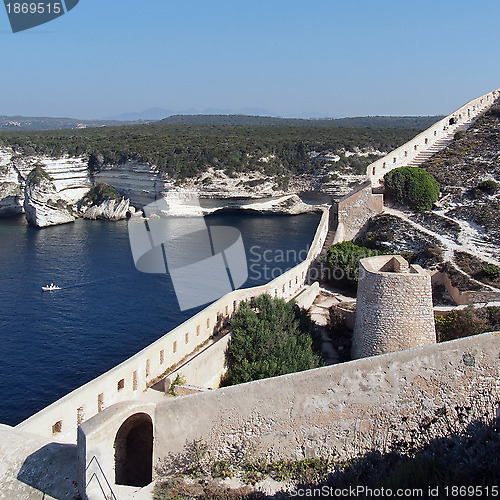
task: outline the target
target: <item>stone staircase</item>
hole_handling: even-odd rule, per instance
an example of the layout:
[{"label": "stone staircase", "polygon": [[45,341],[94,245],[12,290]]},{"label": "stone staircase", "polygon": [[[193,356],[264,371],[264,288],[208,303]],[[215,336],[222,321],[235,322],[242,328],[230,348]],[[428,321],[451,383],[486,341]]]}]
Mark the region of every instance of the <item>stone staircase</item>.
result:
[{"label": "stone staircase", "polygon": [[454,139],[455,134],[459,131],[466,130],[476,121],[477,116],[476,118],[453,128],[448,135],[440,139],[434,143],[426,149],[421,151],[415,158],[408,163],[409,166],[419,166],[424,163],[428,160],[435,154],[439,152],[448,146]]},{"label": "stone staircase", "polygon": [[383,176],[391,170],[404,166],[419,166],[445,147],[449,145],[458,131],[466,130],[487,110],[494,104],[500,102],[500,88],[471,101],[436,123],[409,141],[385,156],[368,165],[366,173],[367,177],[371,181],[374,188],[379,188],[383,186]]},{"label": "stone staircase", "polygon": [[335,229],[330,229],[327,234],[323,247],[319,255],[319,257],[321,257],[325,255],[328,249],[333,243],[336,231]]}]

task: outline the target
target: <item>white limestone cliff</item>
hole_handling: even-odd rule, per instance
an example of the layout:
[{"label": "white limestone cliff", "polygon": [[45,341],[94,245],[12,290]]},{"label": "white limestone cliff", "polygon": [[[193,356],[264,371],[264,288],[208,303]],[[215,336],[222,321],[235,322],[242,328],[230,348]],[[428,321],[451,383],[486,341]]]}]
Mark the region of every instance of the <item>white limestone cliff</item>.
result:
[{"label": "white limestone cliff", "polygon": [[23,205],[24,193],[19,183],[9,182],[0,182],[0,216],[8,216],[22,213],[23,209]]},{"label": "white limestone cliff", "polygon": [[203,200],[202,203],[202,209],[204,215],[220,211],[229,210],[240,210],[256,212],[265,215],[294,215],[317,212],[323,209],[327,205],[312,205],[303,202],[298,195],[293,194],[278,197],[255,200],[235,200],[227,199],[212,203],[210,207],[203,207]]},{"label": "white limestone cliff", "polygon": [[44,171],[42,167],[36,166],[27,178],[24,193],[24,209],[28,223],[33,226],[40,228],[55,225],[63,224],[76,221],[71,209],[71,206],[59,196],[52,178]]},{"label": "white limestone cliff", "polygon": [[[8,148],[0,148],[0,216],[5,216],[23,213],[26,180],[34,165],[40,165],[51,178],[55,190],[52,194],[52,202],[56,199],[76,207],[93,186],[103,183],[110,185],[127,201],[112,204],[110,200],[99,200],[96,207],[84,206],[75,211],[74,216],[104,220],[118,220],[126,217],[131,205],[141,208],[160,198],[166,193],[173,190],[184,189],[195,192],[202,199],[209,199],[203,211],[205,215],[222,209],[247,209],[266,214],[293,214],[306,213],[319,210],[321,206],[314,206],[303,203],[294,193],[315,188],[306,180],[292,178],[289,185],[285,188],[278,186],[273,178],[269,178],[260,172],[242,173],[235,176],[229,176],[222,171],[209,168],[206,172],[195,178],[186,180],[180,183],[160,173],[152,166],[130,161],[123,164],[106,166],[91,175],[85,157],[67,157],[56,159],[41,155],[25,156],[17,155]],[[54,211],[51,207],[46,207],[47,213]],[[34,198],[28,202],[28,207],[33,204]],[[40,214],[43,207],[37,205]]]}]

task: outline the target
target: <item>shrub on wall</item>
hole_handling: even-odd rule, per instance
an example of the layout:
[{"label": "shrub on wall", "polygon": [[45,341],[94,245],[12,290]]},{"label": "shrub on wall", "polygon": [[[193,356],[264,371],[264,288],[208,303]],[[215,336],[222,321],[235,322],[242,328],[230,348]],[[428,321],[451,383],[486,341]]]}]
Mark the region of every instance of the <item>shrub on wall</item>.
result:
[{"label": "shrub on wall", "polygon": [[226,352],[226,360],[229,367],[221,385],[226,386],[316,368],[322,364],[318,345],[313,346],[313,324],[305,311],[297,307],[294,302],[290,302],[267,295],[261,295],[249,301],[242,302],[231,320],[232,330],[231,339]]},{"label": "shrub on wall", "polygon": [[389,172],[384,176],[386,192],[398,202],[408,206],[417,212],[421,212],[431,210],[433,205],[437,200],[439,196],[439,185],[435,178],[429,173],[421,168],[405,166],[393,170]]}]

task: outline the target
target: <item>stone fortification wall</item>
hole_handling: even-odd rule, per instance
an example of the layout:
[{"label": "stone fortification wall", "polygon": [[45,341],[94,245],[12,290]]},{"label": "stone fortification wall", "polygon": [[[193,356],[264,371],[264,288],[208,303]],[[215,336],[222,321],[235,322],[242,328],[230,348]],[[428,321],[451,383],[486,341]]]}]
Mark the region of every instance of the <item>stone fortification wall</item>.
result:
[{"label": "stone fortification wall", "polygon": [[447,291],[450,295],[457,305],[465,305],[500,301],[500,291],[491,289],[469,290],[464,291],[453,285],[452,281],[446,273],[440,272],[435,272],[432,276],[432,284],[435,285],[440,284],[444,285]]},{"label": "stone fortification wall", "polygon": [[140,412],[149,413],[154,423],[154,441],[153,464],[166,457],[183,453],[187,445],[201,439],[222,459],[248,451],[253,457],[266,456],[270,459],[287,458],[297,459],[315,456],[348,459],[371,450],[388,451],[396,442],[410,442],[415,446],[466,428],[469,423],[479,418],[493,418],[500,405],[499,359],[500,333],[487,333],[458,340],[283,376],[173,399],[146,407],[138,403],[123,403],[107,410],[81,426],[78,443],[80,458],[79,484],[86,484],[85,466],[95,454],[109,479],[114,477],[114,440],[120,426],[130,416]]},{"label": "stone fortification wall", "polygon": [[373,185],[379,185],[384,175],[392,169],[411,164],[421,153],[434,147],[445,146],[447,140],[451,140],[455,132],[466,127],[483,112],[491,106],[500,95],[500,88],[473,100],[464,105],[446,117],[436,123],[410,141],[390,153],[386,156],[374,162],[367,167],[366,176],[371,180]]},{"label": "stone fortification wall", "polygon": [[[322,249],[329,228],[329,210],[323,213],[306,260],[267,284],[257,287],[233,291],[215,302],[141,351],[124,362],[55,402],[18,425],[20,429],[65,442],[75,442],[77,426],[113,404],[133,399],[158,379],[179,368],[185,358],[206,342],[226,324],[236,310],[240,302],[264,293],[289,300],[303,289],[309,266]],[[197,374],[196,383],[200,385],[209,385],[214,383],[214,373],[207,370],[205,375]],[[209,354],[201,357],[205,366],[213,366],[215,361]],[[192,370],[192,365],[186,366],[185,371]]]},{"label": "stone fortification wall", "polygon": [[336,234],[333,242],[337,243],[355,238],[360,231],[370,218],[377,214],[382,212],[384,207],[382,194],[374,194],[372,191],[372,185],[369,179],[357,187],[350,193],[339,200],[337,207],[338,223]]},{"label": "stone fortification wall", "polygon": [[418,347],[436,342],[430,275],[418,265],[410,265],[400,256],[386,256],[365,258],[360,261],[356,317],[352,343],[352,357],[358,358],[393,352]]}]

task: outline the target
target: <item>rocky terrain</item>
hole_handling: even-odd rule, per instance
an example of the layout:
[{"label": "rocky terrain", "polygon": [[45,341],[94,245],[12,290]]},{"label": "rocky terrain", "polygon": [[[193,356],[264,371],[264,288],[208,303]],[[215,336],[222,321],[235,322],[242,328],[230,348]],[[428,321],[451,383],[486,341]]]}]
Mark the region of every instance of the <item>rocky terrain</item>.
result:
[{"label": "rocky terrain", "polygon": [[135,211],[128,200],[115,191],[109,191],[107,197],[101,197],[89,201],[88,194],[94,189],[86,163],[82,158],[55,159],[43,157],[34,159],[16,156],[4,151],[0,154],[0,216],[9,216],[24,213],[29,224],[36,227],[44,227],[72,222],[78,217],[82,216],[89,219],[116,220],[122,219]]},{"label": "rocky terrain", "polygon": [[451,144],[441,152],[436,154],[421,166],[434,175],[441,185],[441,196],[438,207],[431,220],[423,222],[436,228],[435,222],[440,215],[442,220],[451,220],[456,222],[445,230],[454,233],[453,237],[458,241],[471,240],[483,252],[496,260],[500,260],[500,189],[500,117],[500,100],[468,130],[459,133]]},{"label": "rocky terrain", "polygon": [[439,240],[433,236],[423,233],[409,223],[394,215],[388,214],[381,214],[371,219],[368,224],[365,233],[355,242],[364,246],[389,252],[402,254],[409,262],[418,264],[425,268],[430,270],[437,269],[439,264],[443,262],[443,250]]}]

